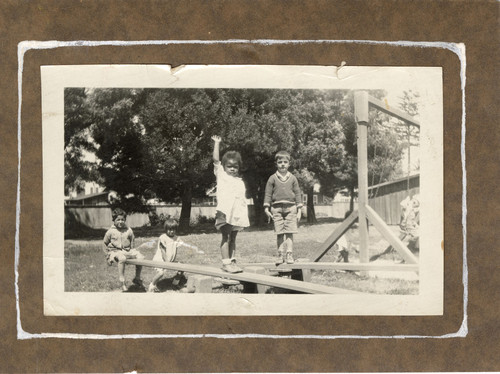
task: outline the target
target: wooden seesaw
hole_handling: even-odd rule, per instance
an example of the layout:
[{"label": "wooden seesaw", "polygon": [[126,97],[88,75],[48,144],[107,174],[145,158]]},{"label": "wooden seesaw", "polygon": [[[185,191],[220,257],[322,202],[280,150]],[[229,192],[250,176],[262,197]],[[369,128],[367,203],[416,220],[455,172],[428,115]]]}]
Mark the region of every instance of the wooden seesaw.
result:
[{"label": "wooden seesaw", "polygon": [[215,267],[209,266],[167,262],[160,262],[148,260],[144,260],[128,259],[125,264],[145,266],[177,271],[182,271],[186,273],[200,274],[212,277],[226,278],[261,285],[276,287],[311,294],[353,294],[358,292],[335,287],[327,286],[291,279],[275,277],[268,275],[247,271],[239,273],[229,273]]}]

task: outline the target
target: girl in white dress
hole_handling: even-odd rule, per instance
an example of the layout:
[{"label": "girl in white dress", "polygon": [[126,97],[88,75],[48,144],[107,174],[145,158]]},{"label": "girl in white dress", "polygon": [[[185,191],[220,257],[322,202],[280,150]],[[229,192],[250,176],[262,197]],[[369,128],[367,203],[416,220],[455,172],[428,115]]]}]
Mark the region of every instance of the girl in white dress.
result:
[{"label": "girl in white dress", "polygon": [[239,176],[239,172],[242,162],[241,156],[238,152],[232,151],[226,152],[221,161],[219,158],[219,148],[221,140],[220,136],[213,136],[214,146],[213,150],[214,170],[217,181],[217,188],[216,227],[222,234],[221,248],[222,264],[222,269],[231,273],[237,273],[243,270],[236,265],[235,254],[236,245],[235,242],[238,231],[249,226],[248,211],[247,207],[245,186],[243,181]]}]

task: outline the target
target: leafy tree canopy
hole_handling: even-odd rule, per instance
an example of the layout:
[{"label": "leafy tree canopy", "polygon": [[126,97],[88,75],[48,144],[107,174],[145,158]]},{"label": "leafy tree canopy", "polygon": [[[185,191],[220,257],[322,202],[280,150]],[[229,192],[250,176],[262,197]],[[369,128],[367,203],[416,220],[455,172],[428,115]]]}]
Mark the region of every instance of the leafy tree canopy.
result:
[{"label": "leafy tree canopy", "polygon": [[95,151],[94,143],[90,140],[91,111],[87,103],[87,91],[83,88],[66,88],[64,92],[64,147],[65,181],[64,190],[66,195],[71,191],[81,191],[84,187],[85,181],[98,179],[98,175],[96,172],[95,164],[85,159],[86,153]]},{"label": "leafy tree canopy", "polygon": [[[221,153],[231,149],[241,152],[244,164],[241,172],[258,211],[262,205],[265,185],[269,176],[275,172],[274,154],[280,150],[288,150],[292,156],[292,171],[297,175],[304,191],[311,194],[313,186],[319,182],[323,193],[333,196],[340,188],[357,186],[356,126],[353,116],[353,91],[332,90],[250,89],[176,89],[68,89],[65,99],[65,137],[67,186],[78,179],[99,178],[106,187],[117,192],[123,205],[130,211],[142,211],[146,199],[157,197],[165,202],[182,202],[181,225],[188,225],[192,197],[205,197],[206,190],[215,184],[211,157],[212,147],[211,136],[215,134],[222,136]],[[371,179],[377,183],[389,179],[396,169],[401,156],[400,138],[386,129],[388,117],[381,113],[370,112],[369,161]],[[98,162],[91,165],[84,163],[82,155],[87,150],[96,154]],[[370,94],[381,96],[383,92],[375,91]]]}]

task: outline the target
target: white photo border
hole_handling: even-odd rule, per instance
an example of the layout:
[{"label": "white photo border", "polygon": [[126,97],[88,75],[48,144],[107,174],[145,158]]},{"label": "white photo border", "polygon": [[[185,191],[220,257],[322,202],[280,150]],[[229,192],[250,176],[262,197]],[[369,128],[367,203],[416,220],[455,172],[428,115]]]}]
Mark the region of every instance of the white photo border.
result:
[{"label": "white photo border", "polygon": [[[17,325],[18,339],[47,338],[102,339],[131,338],[162,338],[187,337],[198,338],[202,337],[223,338],[310,338],[320,339],[351,338],[437,338],[462,337],[467,336],[467,316],[468,280],[466,234],[466,182],[465,149],[465,49],[464,44],[436,42],[412,42],[408,41],[396,42],[341,40],[225,40],[203,41],[166,41],[84,41],[64,42],[52,41],[48,42],[36,41],[27,41],[19,43],[18,48],[19,67],[18,74],[18,93],[19,97],[18,112],[18,177],[16,211],[15,265],[15,282],[17,317]],[[54,333],[30,333],[23,330],[20,317],[19,292],[18,282],[19,278],[19,228],[21,208],[20,191],[21,149],[21,115],[22,93],[22,79],[24,59],[24,54],[31,49],[50,49],[66,47],[116,45],[121,46],[146,45],[191,44],[243,44],[241,43],[266,45],[281,44],[311,44],[323,43],[327,44],[348,43],[396,45],[406,47],[442,48],[453,51],[459,58],[461,63],[462,101],[462,135],[461,142],[462,180],[463,190],[462,201],[463,247],[463,273],[464,295],[464,316],[462,324],[457,332],[439,336],[415,335],[370,336],[348,335],[277,335],[255,334],[127,334],[121,335]]]}]

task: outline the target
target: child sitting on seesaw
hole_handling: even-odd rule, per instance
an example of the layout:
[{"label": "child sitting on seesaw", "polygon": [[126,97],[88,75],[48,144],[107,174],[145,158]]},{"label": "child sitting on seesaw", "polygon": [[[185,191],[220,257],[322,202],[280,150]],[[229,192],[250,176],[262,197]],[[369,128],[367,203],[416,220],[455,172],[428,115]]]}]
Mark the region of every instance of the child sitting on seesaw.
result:
[{"label": "child sitting on seesaw", "polygon": [[[186,244],[177,237],[178,221],[172,218],[167,218],[164,224],[164,229],[165,233],[161,235],[158,241],[157,250],[152,260],[160,262],[174,262],[177,254],[177,249],[181,246],[185,246],[194,249],[196,248]],[[151,283],[148,288],[148,292],[159,292],[157,285],[161,278],[166,275],[167,269],[160,268],[156,268],[156,273]],[[172,282],[172,287],[178,287],[181,282],[185,280],[184,272],[178,271]],[[203,252],[198,250],[198,254]]]},{"label": "child sitting on seesaw", "polygon": [[222,270],[231,273],[243,272],[236,264],[235,254],[236,246],[235,240],[238,232],[249,225],[245,186],[243,180],[239,177],[239,173],[242,163],[241,155],[235,151],[227,151],[220,162],[219,155],[219,151],[221,138],[215,135],[211,138],[214,142],[213,155],[214,167],[217,183],[217,197],[216,218],[215,227],[222,233],[222,240],[220,245],[222,261]]},{"label": "child sitting on seesaw", "polygon": [[419,195],[417,194],[412,197],[407,197],[400,203],[402,212],[399,227],[400,225],[400,238],[408,247],[411,251],[415,253],[419,251],[419,224],[420,226],[419,209],[420,205],[419,200]]},{"label": "child sitting on seesaw", "polygon": [[[401,217],[399,225],[400,229],[400,233],[399,238],[407,247],[411,251],[415,254],[419,251],[419,226],[420,222],[419,217],[419,195],[417,194],[412,197],[408,196],[400,203],[401,209]],[[370,261],[375,261],[380,257],[394,251],[394,247],[390,245],[382,252],[370,257]],[[400,263],[405,263],[404,259],[397,261]]]},{"label": "child sitting on seesaw", "polygon": [[274,228],[277,238],[278,258],[275,264],[282,264],[285,260],[284,253],[286,247],[286,263],[290,264],[294,264],[293,251],[293,234],[297,232],[297,224],[301,217],[301,211],[302,205],[300,188],[297,178],[288,171],[290,164],[290,154],[285,151],[279,151],[275,157],[277,172],[270,177],[266,185],[264,203],[265,213],[274,223]]},{"label": "child sitting on seesaw", "polygon": [[[134,248],[134,235],[132,229],[126,225],[126,212],[119,208],[112,210],[113,224],[106,233],[103,240],[103,249],[106,254],[107,263],[111,266],[115,261],[118,265],[119,277],[122,291],[127,291],[128,289],[125,281],[125,277],[124,273],[125,269],[125,261],[128,259],[143,259],[144,257],[138,250]],[[142,288],[143,284],[141,278],[141,274],[142,266],[137,265],[135,278],[133,280],[134,284]]]}]

